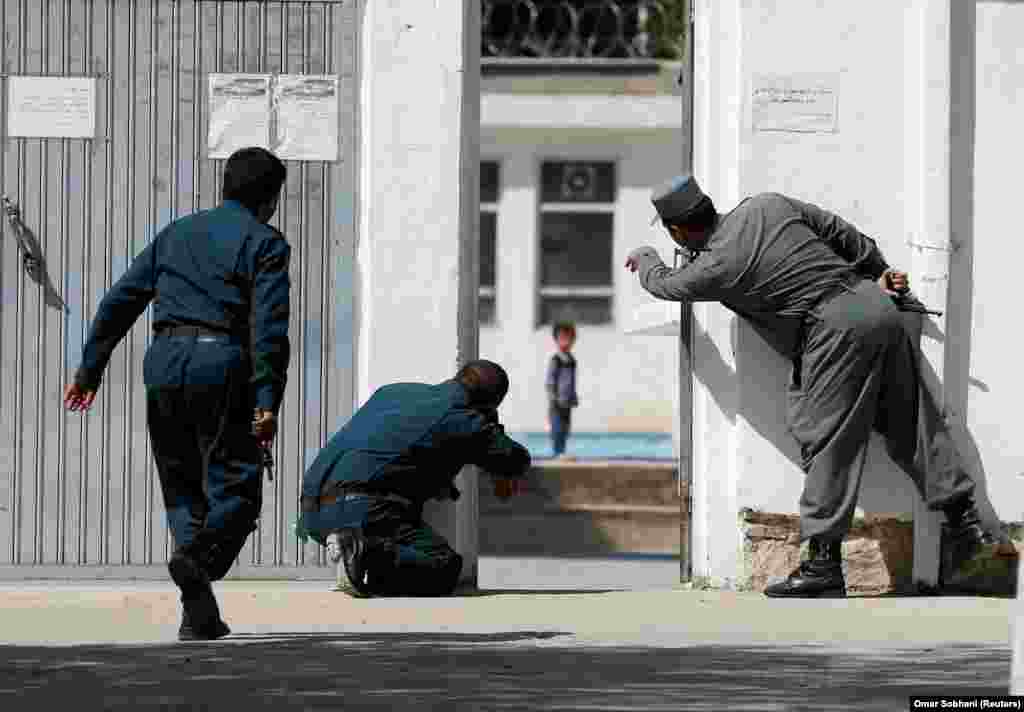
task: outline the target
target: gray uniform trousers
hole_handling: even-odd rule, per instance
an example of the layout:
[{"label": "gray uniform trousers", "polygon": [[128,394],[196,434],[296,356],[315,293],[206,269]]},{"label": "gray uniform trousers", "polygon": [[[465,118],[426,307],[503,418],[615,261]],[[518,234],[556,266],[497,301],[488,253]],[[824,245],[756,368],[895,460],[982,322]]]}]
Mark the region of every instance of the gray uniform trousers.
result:
[{"label": "gray uniform trousers", "polygon": [[808,316],[803,351],[795,360],[789,393],[790,430],[801,447],[806,481],[800,502],[801,538],[817,537],[831,541],[843,538],[852,524],[871,432],[874,428],[884,435],[889,455],[910,476],[929,509],[937,510],[956,497],[973,491],[974,483],[964,468],[938,406],[921,379],[919,355],[920,315],[901,312],[873,281],[864,281],[818,304]]}]

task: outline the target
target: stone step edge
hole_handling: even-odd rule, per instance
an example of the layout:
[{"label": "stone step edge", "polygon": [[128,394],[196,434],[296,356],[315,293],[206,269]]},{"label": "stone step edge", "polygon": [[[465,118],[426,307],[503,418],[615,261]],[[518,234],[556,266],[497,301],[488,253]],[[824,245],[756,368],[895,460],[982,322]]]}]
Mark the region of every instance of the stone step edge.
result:
[{"label": "stone step edge", "polygon": [[652,460],[560,460],[546,459],[544,460],[534,460],[531,465],[531,469],[542,470],[547,470],[563,468],[570,469],[634,469],[674,471],[677,467],[676,461]]}]

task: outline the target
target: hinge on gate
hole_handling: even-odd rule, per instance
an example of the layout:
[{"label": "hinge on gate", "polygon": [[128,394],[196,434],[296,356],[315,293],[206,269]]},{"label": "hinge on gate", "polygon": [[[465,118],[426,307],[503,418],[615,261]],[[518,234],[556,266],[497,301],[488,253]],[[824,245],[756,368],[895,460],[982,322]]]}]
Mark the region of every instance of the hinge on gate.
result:
[{"label": "hinge on gate", "polygon": [[60,295],[50,280],[47,272],[45,259],[38,241],[33,233],[22,221],[19,208],[4,194],[2,198],[4,210],[15,236],[18,246],[21,250],[23,267],[28,277],[37,284],[42,286],[45,292],[45,302],[49,306],[67,313],[68,309]]}]

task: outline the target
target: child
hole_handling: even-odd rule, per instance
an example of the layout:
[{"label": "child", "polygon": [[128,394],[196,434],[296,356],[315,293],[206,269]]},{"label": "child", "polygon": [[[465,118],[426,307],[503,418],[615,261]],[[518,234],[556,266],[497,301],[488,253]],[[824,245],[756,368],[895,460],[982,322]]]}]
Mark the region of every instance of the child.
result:
[{"label": "child", "polygon": [[564,455],[571,424],[571,409],[579,405],[576,390],[576,373],[577,363],[571,351],[576,338],[576,329],[572,323],[557,323],[553,328],[553,337],[559,351],[551,357],[546,376],[546,385],[549,401],[549,416],[554,456],[559,457]]}]

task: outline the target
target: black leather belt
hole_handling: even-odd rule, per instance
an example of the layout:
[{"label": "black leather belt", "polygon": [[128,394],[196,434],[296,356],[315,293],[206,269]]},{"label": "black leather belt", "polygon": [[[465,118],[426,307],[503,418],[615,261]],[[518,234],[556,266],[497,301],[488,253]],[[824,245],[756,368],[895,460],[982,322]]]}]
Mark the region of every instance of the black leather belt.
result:
[{"label": "black leather belt", "polygon": [[153,329],[156,337],[180,337],[193,338],[212,337],[227,341],[237,342],[241,342],[237,335],[224,331],[203,326],[181,325],[166,326]]},{"label": "black leather belt", "polygon": [[375,490],[359,483],[340,483],[324,489],[318,499],[318,505],[323,506],[333,505],[344,498],[350,496],[368,497],[376,500],[396,503],[406,507],[412,507],[413,503],[410,499],[388,492]]}]

